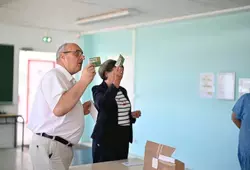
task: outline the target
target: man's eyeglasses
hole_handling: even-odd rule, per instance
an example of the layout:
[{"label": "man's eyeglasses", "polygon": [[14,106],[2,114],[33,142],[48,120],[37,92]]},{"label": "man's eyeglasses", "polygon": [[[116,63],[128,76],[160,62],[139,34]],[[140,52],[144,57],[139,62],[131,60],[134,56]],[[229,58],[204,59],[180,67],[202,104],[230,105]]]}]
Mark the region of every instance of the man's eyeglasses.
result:
[{"label": "man's eyeglasses", "polygon": [[76,56],[79,57],[83,55],[83,52],[81,50],[78,50],[74,51],[67,51],[61,52],[67,54],[68,53],[72,53]]}]

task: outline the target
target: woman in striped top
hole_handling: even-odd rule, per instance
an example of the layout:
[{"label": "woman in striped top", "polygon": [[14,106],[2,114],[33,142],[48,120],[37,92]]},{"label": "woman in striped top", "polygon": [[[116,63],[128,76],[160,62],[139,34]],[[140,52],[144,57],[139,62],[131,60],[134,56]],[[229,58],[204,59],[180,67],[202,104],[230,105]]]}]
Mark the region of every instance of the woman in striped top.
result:
[{"label": "woman in striped top", "polygon": [[136,119],[140,117],[141,113],[140,111],[131,112],[131,104],[129,99],[127,93],[126,89],[120,86],[123,75],[124,67],[115,67],[116,60],[107,60],[100,66],[99,70],[99,74],[103,81],[100,85],[94,86],[92,89],[95,107],[96,107],[98,111],[98,115],[95,127],[91,137],[93,138],[93,147],[92,145],[93,161],[94,163],[107,161],[111,161],[123,159],[127,159],[128,155],[129,145],[133,140],[132,124],[135,123]]}]

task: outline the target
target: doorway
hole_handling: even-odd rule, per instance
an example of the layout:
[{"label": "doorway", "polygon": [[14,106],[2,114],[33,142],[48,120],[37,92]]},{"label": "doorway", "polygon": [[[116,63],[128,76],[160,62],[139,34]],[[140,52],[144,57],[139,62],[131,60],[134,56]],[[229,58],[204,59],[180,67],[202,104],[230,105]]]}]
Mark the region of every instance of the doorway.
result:
[{"label": "doorway", "polygon": [[[50,70],[55,67],[56,57],[56,53],[45,52],[29,51],[25,51],[21,50],[19,53],[19,73],[18,96],[18,114],[23,116],[25,122],[24,137],[24,143],[25,145],[29,145],[31,140],[32,134],[31,132],[26,126],[28,122],[28,117],[31,110],[34,97],[37,88],[41,79],[44,75],[44,74]],[[18,125],[17,134],[17,145],[21,144],[22,131],[22,127]]]}]

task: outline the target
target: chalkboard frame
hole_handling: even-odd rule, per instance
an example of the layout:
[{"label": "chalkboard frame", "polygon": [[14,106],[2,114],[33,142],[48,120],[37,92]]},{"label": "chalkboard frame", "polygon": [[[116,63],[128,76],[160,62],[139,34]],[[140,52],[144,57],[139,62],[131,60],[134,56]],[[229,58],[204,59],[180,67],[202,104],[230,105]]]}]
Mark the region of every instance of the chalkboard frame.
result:
[{"label": "chalkboard frame", "polygon": [[[0,52],[3,53],[5,52],[1,51],[1,47],[7,48],[11,48],[10,54],[7,56],[11,58],[10,59],[8,66],[12,66],[8,68],[7,71],[3,72],[4,71],[0,71],[1,72],[0,75],[2,75],[3,79],[2,78],[3,82],[2,83],[6,82],[7,81],[11,89],[11,90],[9,89],[7,93],[8,93],[8,97],[4,98],[3,98],[0,96],[0,105],[9,105],[13,104],[14,85],[14,68],[15,50],[15,45],[13,44],[7,44],[1,43],[0,46]],[[9,79],[6,80],[6,72],[11,72],[7,75],[10,76]],[[2,88],[2,84],[0,84],[0,95],[1,95]],[[4,56],[0,56],[0,60],[2,60],[2,61],[7,58],[1,58]],[[3,61],[2,64],[0,62],[0,67],[3,66]],[[5,62],[4,64],[6,64]],[[0,69],[1,70],[1,67]]]}]

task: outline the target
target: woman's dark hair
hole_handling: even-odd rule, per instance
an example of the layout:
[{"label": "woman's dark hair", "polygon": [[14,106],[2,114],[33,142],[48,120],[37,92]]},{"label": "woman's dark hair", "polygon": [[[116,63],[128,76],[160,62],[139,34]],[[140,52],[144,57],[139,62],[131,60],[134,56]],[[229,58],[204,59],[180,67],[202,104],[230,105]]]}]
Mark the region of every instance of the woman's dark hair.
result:
[{"label": "woman's dark hair", "polygon": [[98,72],[100,76],[103,80],[106,80],[107,78],[105,75],[106,72],[111,72],[114,67],[115,67],[116,61],[111,59],[108,59],[110,60],[106,60],[104,63],[103,62],[99,68]]}]

